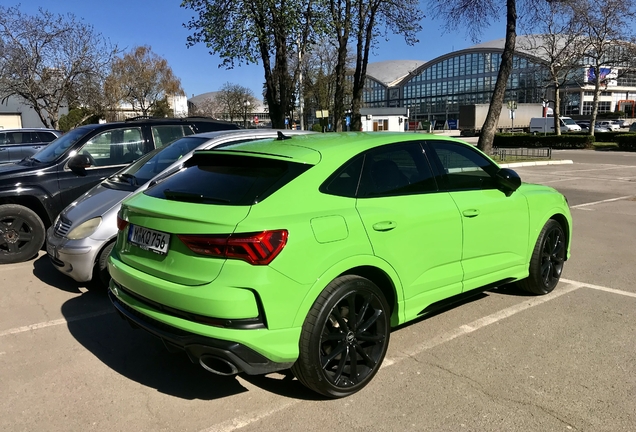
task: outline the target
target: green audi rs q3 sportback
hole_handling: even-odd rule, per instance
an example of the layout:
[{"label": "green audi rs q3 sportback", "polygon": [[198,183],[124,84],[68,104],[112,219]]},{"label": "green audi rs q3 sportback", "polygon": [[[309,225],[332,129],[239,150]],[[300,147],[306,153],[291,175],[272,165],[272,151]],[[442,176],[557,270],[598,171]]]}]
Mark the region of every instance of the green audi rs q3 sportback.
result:
[{"label": "green audi rs q3 sportback", "polygon": [[168,348],[185,350],[192,361],[217,374],[260,374],[289,368],[304,385],[328,397],[345,397],[365,387],[379,369],[388,347],[391,329],[469,295],[513,281],[532,294],[547,294],[556,287],[569,254],[572,228],[570,212],[565,197],[550,187],[522,183],[515,171],[503,169],[474,147],[453,139],[421,134],[363,133],[329,134],[273,138],[197,152],[180,171],[124,201],[118,217],[119,237],[110,258],[110,298],[122,317],[162,339]]}]

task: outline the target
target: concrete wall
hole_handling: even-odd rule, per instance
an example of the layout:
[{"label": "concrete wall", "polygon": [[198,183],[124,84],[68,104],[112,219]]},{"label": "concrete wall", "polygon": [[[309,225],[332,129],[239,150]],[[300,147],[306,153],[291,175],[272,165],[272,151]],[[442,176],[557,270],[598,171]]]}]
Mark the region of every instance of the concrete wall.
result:
[{"label": "concrete wall", "polygon": [[[11,97],[0,104],[0,128],[6,129],[16,127],[17,117],[20,117],[20,127],[29,128],[38,128],[45,127],[36,112],[30,107],[26,105],[17,97]],[[65,107],[60,110],[60,116],[64,115],[68,113],[68,109]]]}]

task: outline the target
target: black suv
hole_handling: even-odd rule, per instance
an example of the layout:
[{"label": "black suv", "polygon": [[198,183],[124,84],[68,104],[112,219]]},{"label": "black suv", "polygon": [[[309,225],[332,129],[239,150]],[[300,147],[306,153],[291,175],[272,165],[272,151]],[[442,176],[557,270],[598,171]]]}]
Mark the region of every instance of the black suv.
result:
[{"label": "black suv", "polygon": [[203,118],[163,119],[138,118],[122,122],[86,125],[71,130],[36,153],[16,163],[0,165],[0,264],[21,262],[34,257],[43,245],[46,230],[64,208],[95,185],[151,150],[165,145],[180,137],[197,133],[239,128],[235,124]]},{"label": "black suv", "polygon": [[0,164],[20,161],[25,158],[32,155],[55,139],[62,135],[62,132],[53,129],[23,128],[21,129],[6,129],[0,130]]}]

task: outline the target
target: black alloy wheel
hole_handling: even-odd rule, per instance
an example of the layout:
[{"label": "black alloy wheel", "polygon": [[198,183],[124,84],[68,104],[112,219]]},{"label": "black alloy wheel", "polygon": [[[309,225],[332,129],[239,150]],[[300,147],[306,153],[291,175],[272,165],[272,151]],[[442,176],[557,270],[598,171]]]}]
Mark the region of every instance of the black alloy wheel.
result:
[{"label": "black alloy wheel", "polygon": [[344,276],[333,281],[316,301],[306,320],[301,337],[300,357],[292,369],[300,381],[308,387],[326,396],[333,397],[343,397],[355,393],[367,385],[379,369],[388,347],[390,330],[390,311],[384,296],[378,287],[368,280],[357,276]]},{"label": "black alloy wheel", "polygon": [[0,264],[11,263],[15,263],[25,261],[35,256],[44,243],[44,226],[42,222],[35,212],[23,206],[12,204],[0,205]]},{"label": "black alloy wheel", "polygon": [[564,262],[566,258],[566,237],[563,229],[557,221],[551,219],[545,225],[540,234],[530,262],[529,277],[519,282],[520,287],[531,293],[541,295],[551,292],[559,282],[563,269]]}]

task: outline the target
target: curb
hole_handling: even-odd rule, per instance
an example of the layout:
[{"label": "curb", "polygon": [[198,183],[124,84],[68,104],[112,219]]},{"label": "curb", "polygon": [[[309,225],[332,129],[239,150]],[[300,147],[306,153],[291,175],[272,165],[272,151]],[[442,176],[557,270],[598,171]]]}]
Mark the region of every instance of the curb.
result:
[{"label": "curb", "polygon": [[502,168],[507,168],[524,167],[535,166],[556,165],[569,164],[573,164],[573,160],[552,160],[548,161],[541,161],[525,162],[521,162],[502,164],[498,164]]}]

